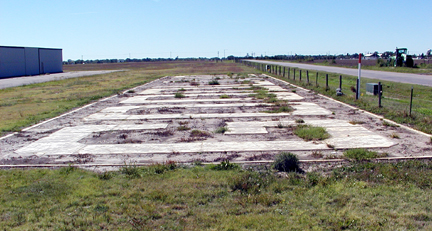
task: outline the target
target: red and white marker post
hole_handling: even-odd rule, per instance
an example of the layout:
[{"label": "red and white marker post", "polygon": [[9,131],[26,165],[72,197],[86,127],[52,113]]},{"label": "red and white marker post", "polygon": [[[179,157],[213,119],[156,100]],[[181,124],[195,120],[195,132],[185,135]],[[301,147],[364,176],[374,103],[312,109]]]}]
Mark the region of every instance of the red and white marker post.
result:
[{"label": "red and white marker post", "polygon": [[358,73],[357,86],[356,99],[359,99],[360,97],[360,87],[361,71],[361,59],[362,55],[360,52],[359,56],[358,69]]}]

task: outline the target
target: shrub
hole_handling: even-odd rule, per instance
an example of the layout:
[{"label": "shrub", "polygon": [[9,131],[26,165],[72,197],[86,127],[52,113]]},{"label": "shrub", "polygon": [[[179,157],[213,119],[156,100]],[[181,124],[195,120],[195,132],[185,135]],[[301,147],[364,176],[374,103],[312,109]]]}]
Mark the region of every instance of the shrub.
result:
[{"label": "shrub", "polygon": [[306,141],[317,140],[323,140],[329,138],[330,136],[326,131],[326,129],[322,127],[316,127],[308,125],[298,125],[295,129],[293,133]]},{"label": "shrub", "polygon": [[291,172],[296,171],[296,172],[300,171],[299,162],[299,161],[296,155],[292,153],[281,152],[276,158],[273,164],[273,168],[279,171],[287,172]]}]

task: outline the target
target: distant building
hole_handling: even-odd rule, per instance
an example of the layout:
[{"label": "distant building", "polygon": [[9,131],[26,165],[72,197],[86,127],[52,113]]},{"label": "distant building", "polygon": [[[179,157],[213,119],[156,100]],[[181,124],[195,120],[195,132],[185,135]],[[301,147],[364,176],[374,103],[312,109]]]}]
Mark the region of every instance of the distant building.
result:
[{"label": "distant building", "polygon": [[63,72],[62,59],[62,49],[46,48],[22,47],[0,46],[0,78],[20,76],[26,76],[43,74],[52,73],[56,73]]}]

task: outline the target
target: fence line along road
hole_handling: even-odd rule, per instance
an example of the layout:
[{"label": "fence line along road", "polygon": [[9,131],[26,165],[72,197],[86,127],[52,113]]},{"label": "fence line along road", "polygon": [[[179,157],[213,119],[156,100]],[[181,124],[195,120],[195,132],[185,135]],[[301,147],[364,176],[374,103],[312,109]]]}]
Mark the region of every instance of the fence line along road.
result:
[{"label": "fence line along road", "polygon": [[[413,84],[423,85],[432,87],[432,75],[413,74],[409,73],[389,72],[382,71],[366,70],[362,69],[361,76],[366,78],[382,80],[404,83]],[[358,74],[358,69],[354,69],[338,67],[326,66],[315,65],[298,63],[282,62],[278,62],[261,60],[245,60],[247,61],[266,64],[282,66],[291,67],[302,69],[307,69],[311,70],[322,71],[332,73],[340,73],[338,74],[357,76]]]}]

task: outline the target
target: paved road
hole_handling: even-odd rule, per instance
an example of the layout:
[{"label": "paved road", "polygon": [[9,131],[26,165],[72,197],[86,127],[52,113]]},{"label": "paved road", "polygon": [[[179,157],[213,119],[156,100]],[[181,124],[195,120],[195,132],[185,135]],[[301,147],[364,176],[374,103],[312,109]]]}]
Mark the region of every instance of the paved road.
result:
[{"label": "paved road", "polygon": [[111,72],[122,71],[120,70],[109,70],[107,71],[80,71],[70,72],[58,73],[46,75],[28,76],[18,77],[6,78],[0,79],[0,89],[25,85],[31,84],[51,81],[72,78],[102,74],[111,73]]},{"label": "paved road", "polygon": [[[361,69],[361,77],[397,82],[430,86],[432,87],[432,75],[426,75],[405,73],[389,72],[381,71],[365,70]],[[258,60],[247,60],[249,61],[268,64],[272,64],[281,66],[294,67],[305,69],[337,73],[344,75],[349,75],[358,76],[358,69],[343,68],[339,67],[323,66],[307,64],[296,63],[282,62],[266,61]]]}]

